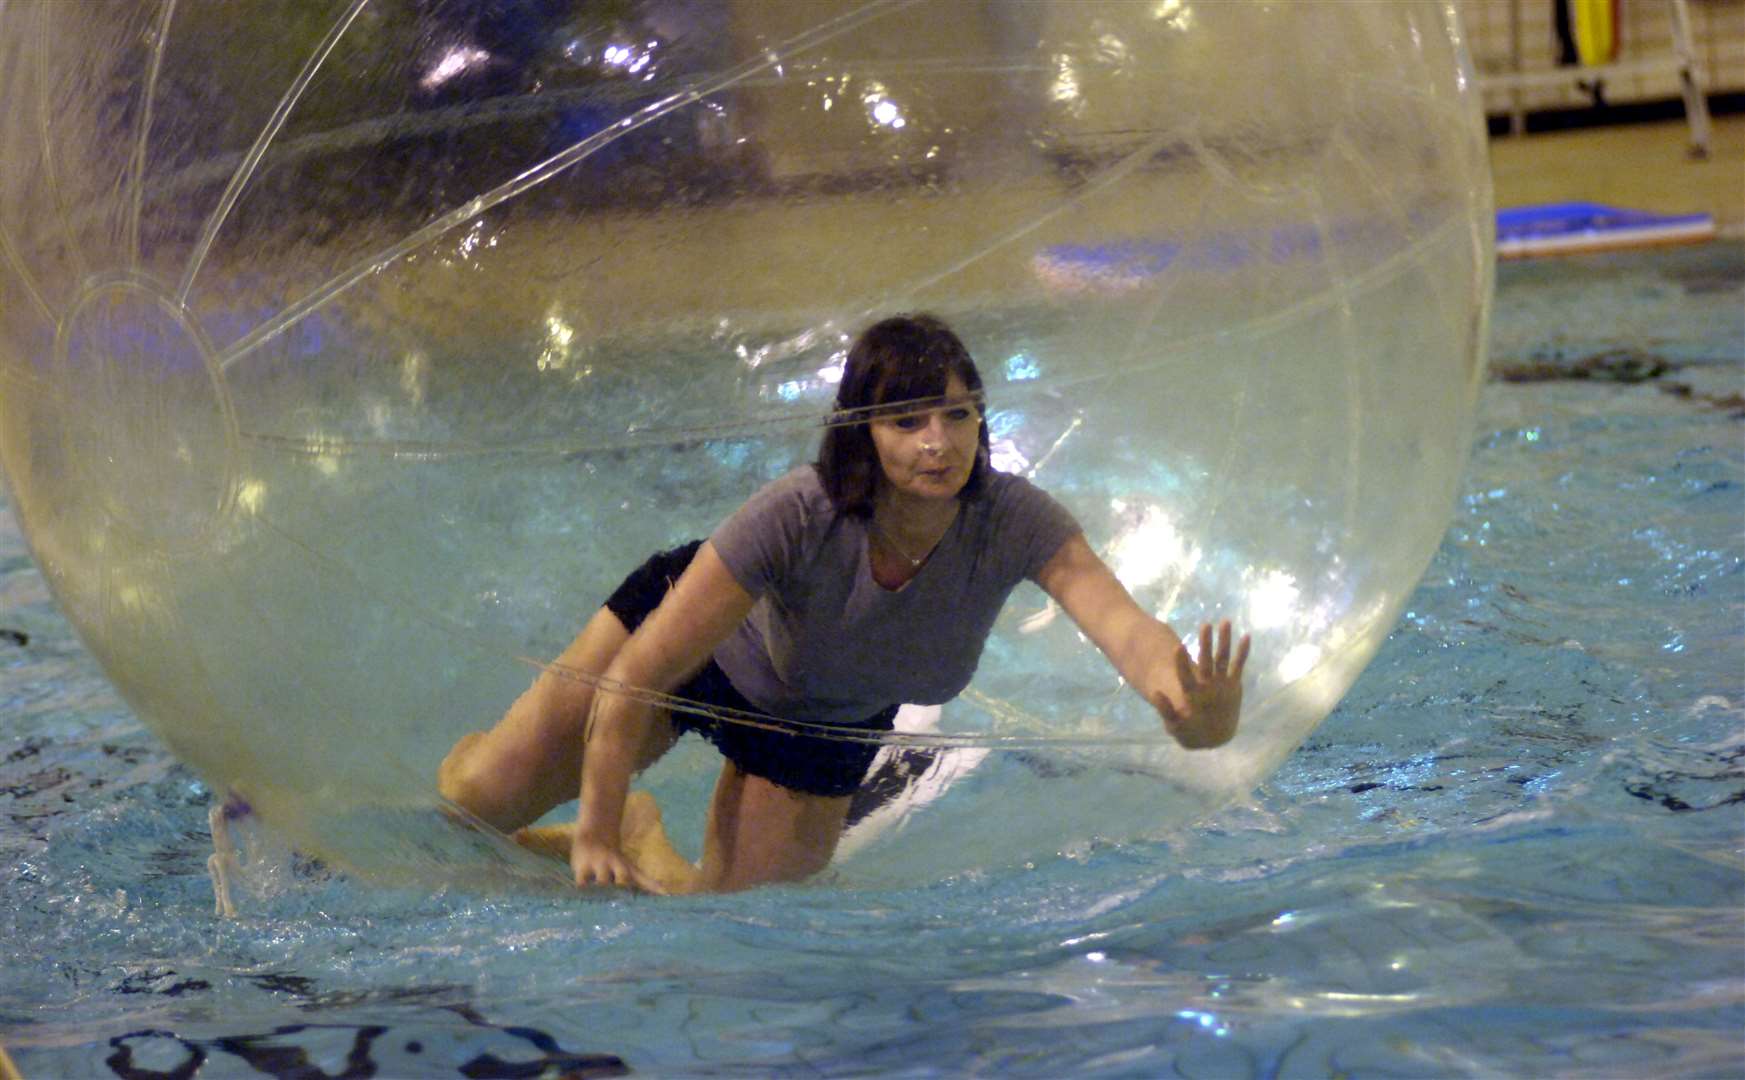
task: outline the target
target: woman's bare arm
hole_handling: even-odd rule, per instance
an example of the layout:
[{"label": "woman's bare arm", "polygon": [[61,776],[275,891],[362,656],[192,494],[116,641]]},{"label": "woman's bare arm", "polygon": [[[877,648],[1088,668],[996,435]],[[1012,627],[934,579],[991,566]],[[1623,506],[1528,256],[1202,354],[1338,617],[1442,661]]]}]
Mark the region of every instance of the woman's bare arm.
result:
[{"label": "woman's bare arm", "polygon": [[1193,659],[1180,639],[1166,624],[1144,612],[1080,533],[1065,542],[1037,575],[1038,582],[1066,611],[1132,687],[1157,709],[1167,730],[1187,749],[1219,747],[1234,735],[1240,710],[1242,673],[1249,650],[1249,638],[1244,635],[1232,656],[1230,623],[1222,623],[1215,642],[1210,624],[1200,628],[1199,661]]},{"label": "woman's bare arm", "polygon": [[645,885],[619,850],[622,815],[630,778],[650,728],[648,702],[616,690],[668,692],[702,667],[712,652],[747,616],[755,599],[736,581],[707,541],[658,607],[625,644],[608,667],[594,697],[587,728],[580,783],[580,804],[570,860],[577,885]]}]

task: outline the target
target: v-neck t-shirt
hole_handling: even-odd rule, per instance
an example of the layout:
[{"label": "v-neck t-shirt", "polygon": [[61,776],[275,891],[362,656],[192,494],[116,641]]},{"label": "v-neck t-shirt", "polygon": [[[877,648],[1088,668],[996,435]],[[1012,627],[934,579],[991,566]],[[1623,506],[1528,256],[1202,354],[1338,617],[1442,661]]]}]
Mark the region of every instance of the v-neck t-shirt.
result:
[{"label": "v-neck t-shirt", "polygon": [[913,577],[898,590],[884,588],[871,575],[868,519],[839,513],[830,501],[814,466],[806,465],[765,486],[712,534],[709,541],[737,582],[756,599],[748,618],[714,651],[714,659],[745,698],[773,715],[806,722],[852,724],[896,703],[939,704],[956,696],[969,684],[1001,607],[1020,581],[1034,578],[1065,541],[1081,530],[1069,511],[1024,478],[988,470],[980,493],[961,502],[959,514]]}]

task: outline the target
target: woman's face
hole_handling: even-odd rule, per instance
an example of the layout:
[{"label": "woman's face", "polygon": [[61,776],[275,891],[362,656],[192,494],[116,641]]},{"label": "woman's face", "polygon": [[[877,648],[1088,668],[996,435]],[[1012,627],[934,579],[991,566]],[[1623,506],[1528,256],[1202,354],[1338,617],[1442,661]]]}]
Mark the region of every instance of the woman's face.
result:
[{"label": "woman's face", "polygon": [[978,455],[981,415],[978,403],[960,378],[954,374],[949,378],[943,397],[922,403],[914,411],[881,416],[868,423],[886,484],[899,495],[928,499],[954,499],[970,478]]}]

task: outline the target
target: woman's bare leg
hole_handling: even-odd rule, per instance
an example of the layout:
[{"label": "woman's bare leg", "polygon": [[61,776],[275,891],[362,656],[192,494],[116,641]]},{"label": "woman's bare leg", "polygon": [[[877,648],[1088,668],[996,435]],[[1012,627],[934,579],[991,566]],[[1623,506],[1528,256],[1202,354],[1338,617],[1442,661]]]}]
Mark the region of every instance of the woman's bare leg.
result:
[{"label": "woman's bare leg", "polygon": [[[626,804],[621,831],[622,851],[644,876],[656,882],[663,893],[676,894],[706,891],[736,891],[765,884],[799,881],[827,867],[842,833],[851,799],[803,794],[745,773],[727,761],[718,779],[706,827],[701,868],[687,861],[671,846],[654,799],[646,792],[632,792]],[[522,847],[567,862],[574,823],[516,830],[514,838]]]},{"label": "woman's bare leg", "polygon": [[706,827],[700,885],[711,891],[735,891],[765,884],[803,880],[828,866],[843,830],[851,798],[803,794],[745,773],[728,761],[718,778]]},{"label": "woman's bare leg", "polygon": [[[560,671],[542,673],[489,732],[472,732],[456,742],[439,768],[438,787],[442,795],[498,829],[512,831],[538,819],[554,807],[578,796],[586,724],[594,693],[593,684]],[[602,607],[555,663],[570,672],[603,673],[630,636],[618,617]],[[676,738],[669,719],[658,713],[636,768],[641,769],[659,758]]]},{"label": "woman's bare leg", "polygon": [[[802,794],[742,772],[730,762],[724,763],[713,798],[706,829],[702,867],[690,863],[674,849],[665,833],[656,801],[646,792],[631,792],[620,831],[622,851],[644,876],[656,882],[664,894],[743,890],[759,885],[802,880],[825,868],[835,852],[851,799]],[[525,848],[564,862],[568,859],[574,823],[516,830],[513,838]]]}]

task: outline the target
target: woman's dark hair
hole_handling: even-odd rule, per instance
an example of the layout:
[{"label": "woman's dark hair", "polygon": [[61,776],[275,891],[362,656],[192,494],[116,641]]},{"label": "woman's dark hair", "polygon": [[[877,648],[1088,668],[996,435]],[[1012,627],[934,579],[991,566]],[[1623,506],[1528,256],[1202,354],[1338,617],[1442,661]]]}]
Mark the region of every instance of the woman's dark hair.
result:
[{"label": "woman's dark hair", "polygon": [[973,499],[981,492],[989,466],[989,432],[981,399],[983,383],[965,346],[943,321],[926,313],[887,317],[864,330],[849,350],[830,423],[823,438],[816,467],[828,497],[840,513],[869,517],[882,471],[867,422],[879,415],[883,406],[942,398],[952,375],[956,375],[975,398],[981,415],[977,458],[959,499]]}]

